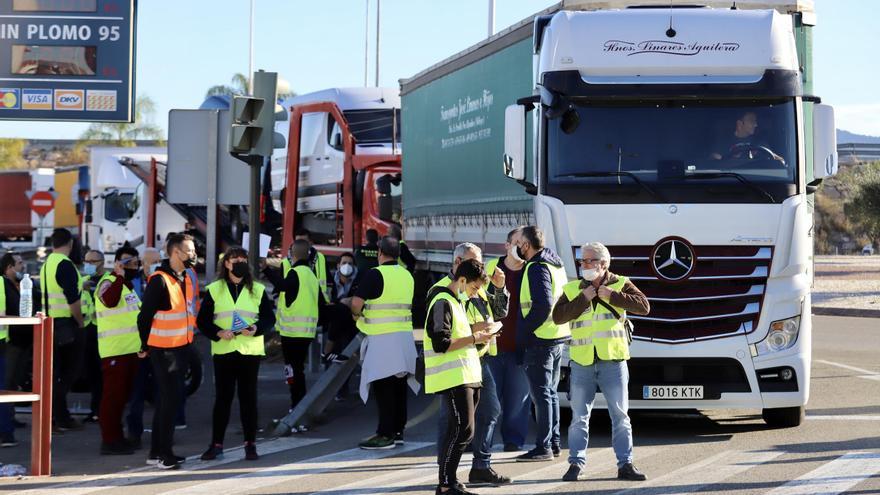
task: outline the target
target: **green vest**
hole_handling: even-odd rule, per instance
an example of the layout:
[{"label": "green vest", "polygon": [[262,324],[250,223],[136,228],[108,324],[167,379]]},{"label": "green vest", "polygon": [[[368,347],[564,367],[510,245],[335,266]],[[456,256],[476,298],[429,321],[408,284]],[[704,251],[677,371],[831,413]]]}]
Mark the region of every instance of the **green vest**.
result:
[{"label": "green vest", "polygon": [[[553,322],[552,315],[552,305],[551,311],[544,323],[536,329],[534,333],[537,338],[548,340],[553,340],[568,337],[571,335],[568,324],[557,325]],[[549,270],[551,275],[552,293],[552,304],[555,305],[555,303],[563,293],[563,287],[567,281],[564,268],[555,266],[542,262]],[[522,314],[524,318],[529,314],[531,308],[532,300],[529,283],[528,274],[529,267],[534,263],[530,262],[525,265],[521,284],[520,295],[520,303]]]},{"label": "green vest", "polygon": [[314,338],[317,332],[319,283],[315,275],[308,266],[302,265],[291,268],[289,264],[283,267],[283,274],[285,278],[291,269],[296,272],[299,282],[299,288],[296,299],[288,307],[285,293],[281,291],[279,298],[276,327],[283,337]]},{"label": "green vest", "polygon": [[[120,300],[115,307],[106,307],[99,296],[94,298],[94,306],[97,325],[98,349],[101,358],[105,358],[136,353],[141,349],[141,343],[137,323],[140,307],[140,301],[136,293],[123,284]],[[107,272],[99,281],[96,290],[98,294],[103,283],[114,283],[117,275]]]},{"label": "green vest", "polygon": [[[494,315],[491,306],[488,301],[487,289],[488,284],[480,289],[477,296],[483,300],[489,313],[489,318],[487,320],[471,300],[462,301],[469,325],[473,325],[484,321],[494,321]],[[478,352],[481,357],[487,354],[493,356],[497,356],[497,346],[496,339],[492,338],[488,344],[478,346]],[[451,282],[450,276],[444,276],[441,280],[434,284],[431,289],[438,287],[446,288]]]},{"label": "green vest", "polygon": [[[583,313],[569,323],[572,335],[569,353],[570,359],[583,366],[588,366],[593,364],[596,354],[602,360],[626,360],[630,359],[628,341],[623,323],[615,318],[611,312],[603,306],[598,304],[594,308],[591,302]],[[575,299],[581,291],[579,279],[564,285],[564,296],[570,301]],[[618,291],[624,287],[627,277],[619,277],[618,281],[607,288]],[[625,310],[615,307],[622,319],[626,316]]]},{"label": "green vest", "polygon": [[[217,280],[206,287],[214,302],[213,323],[224,330],[233,330],[234,312],[248,325],[252,325],[258,320],[259,308],[265,289],[262,284],[254,282],[252,290],[243,290],[233,302],[226,280]],[[262,335],[258,336],[246,336],[238,334],[231,340],[211,341],[211,350],[213,355],[228,354],[236,351],[243,355],[253,355],[258,356],[265,355],[264,339]]]},{"label": "green vest", "polygon": [[383,280],[383,291],[380,297],[366,301],[363,307],[363,314],[357,321],[356,326],[362,332],[368,335],[378,335],[398,332],[413,331],[411,309],[414,290],[414,281],[412,276],[406,269],[396,265],[381,265],[371,269],[378,270]]},{"label": "green vest", "polygon": [[80,286],[82,287],[81,298],[81,312],[83,316],[83,327],[97,323],[95,311],[96,313],[94,298],[94,288],[92,291],[85,289],[89,278],[88,276],[80,276]]},{"label": "green vest", "polygon": [[[6,302],[5,277],[0,276],[0,317],[6,316]],[[0,325],[0,342],[4,342],[8,340],[8,325]]]},{"label": "green vest", "polygon": [[[40,271],[40,278],[44,295],[45,301],[47,301],[47,316],[54,318],[70,318],[72,315],[69,305],[61,287],[58,283],[56,278],[58,265],[64,261],[71,262],[67,256],[53,252],[48,256],[46,261]],[[78,281],[78,290],[82,290],[82,281]]]},{"label": "green vest", "polygon": [[[461,349],[439,353],[433,351],[431,338],[425,338],[423,342],[425,361],[425,393],[433,393],[453,388],[465,384],[482,382],[482,371],[477,350],[474,345],[469,345]],[[441,300],[445,300],[452,307],[452,339],[463,338],[471,336],[471,330],[464,309],[459,301],[445,291],[440,291],[431,301],[428,306],[429,319],[434,304]]]}]

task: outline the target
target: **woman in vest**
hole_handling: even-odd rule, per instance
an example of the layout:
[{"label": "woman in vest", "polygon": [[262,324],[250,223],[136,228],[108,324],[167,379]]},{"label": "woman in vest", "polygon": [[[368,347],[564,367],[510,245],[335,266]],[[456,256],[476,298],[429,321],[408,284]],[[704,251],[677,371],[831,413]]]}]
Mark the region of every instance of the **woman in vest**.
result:
[{"label": "woman in vest", "polygon": [[427,393],[441,393],[446,404],[447,418],[446,432],[440,445],[439,462],[439,482],[436,494],[470,494],[458,481],[456,474],[462,454],[473,437],[476,407],[479,401],[482,376],[480,361],[476,345],[488,342],[494,335],[486,331],[472,333],[468,318],[460,300],[475,297],[487,280],[482,263],[472,259],[460,262],[448,286],[434,287],[428,294],[428,314],[425,326],[424,354],[425,358],[425,389]]},{"label": "woman in vest", "polygon": [[257,381],[260,362],[265,353],[264,336],[275,324],[272,302],[262,285],[254,281],[248,266],[246,250],[238,247],[230,247],[224,254],[219,267],[217,280],[208,286],[197,317],[197,324],[202,333],[212,340],[211,347],[214,363],[215,385],[215,401],[213,411],[213,430],[211,444],[201,456],[201,460],[212,460],[223,454],[223,443],[232,403],[237,387],[240,412],[245,442],[245,459],[258,460],[255,444],[257,428]]}]

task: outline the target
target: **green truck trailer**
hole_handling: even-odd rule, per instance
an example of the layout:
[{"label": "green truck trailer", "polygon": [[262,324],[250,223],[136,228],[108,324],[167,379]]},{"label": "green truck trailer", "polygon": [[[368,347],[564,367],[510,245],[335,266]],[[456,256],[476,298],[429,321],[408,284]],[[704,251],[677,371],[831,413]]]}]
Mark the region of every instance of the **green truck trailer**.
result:
[{"label": "green truck trailer", "polygon": [[561,255],[569,278],[577,278],[580,246],[593,240],[604,243],[612,253],[611,271],[631,278],[650,298],[651,314],[632,318],[636,324],[629,390],[633,408],[759,408],[769,424],[799,425],[809,394],[811,347],[810,288],[812,281],[812,196],[822,179],[837,172],[833,109],[813,94],[811,44],[816,18],[811,0],[770,0],[703,1],[701,7],[671,6],[667,1],[581,0],[561,2],[401,82],[405,238],[419,260],[422,273],[439,274],[449,269],[454,245],[467,240],[483,247],[486,258],[503,254],[506,232],[519,225],[536,224],[545,231],[548,246]]}]

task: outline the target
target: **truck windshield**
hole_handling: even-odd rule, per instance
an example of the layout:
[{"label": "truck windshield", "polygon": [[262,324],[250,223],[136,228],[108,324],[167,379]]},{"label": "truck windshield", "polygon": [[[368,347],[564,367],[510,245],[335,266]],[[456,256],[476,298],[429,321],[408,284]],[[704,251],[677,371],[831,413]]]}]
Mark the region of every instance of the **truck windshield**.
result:
[{"label": "truck windshield", "polygon": [[116,191],[107,195],[104,199],[104,215],[106,220],[118,223],[124,223],[128,221],[136,208],[133,202],[134,198],[134,193],[122,193]]},{"label": "truck windshield", "polygon": [[380,109],[378,110],[353,110],[345,111],[344,115],[358,144],[392,143],[392,133],[396,124],[395,140],[400,143],[400,109]]},{"label": "truck windshield", "polygon": [[652,100],[621,102],[595,101],[578,101],[567,116],[546,121],[546,193],[570,203],[646,203],[657,202],[740,203],[779,202],[796,193],[798,176],[796,112],[793,99],[775,100],[728,101]]}]

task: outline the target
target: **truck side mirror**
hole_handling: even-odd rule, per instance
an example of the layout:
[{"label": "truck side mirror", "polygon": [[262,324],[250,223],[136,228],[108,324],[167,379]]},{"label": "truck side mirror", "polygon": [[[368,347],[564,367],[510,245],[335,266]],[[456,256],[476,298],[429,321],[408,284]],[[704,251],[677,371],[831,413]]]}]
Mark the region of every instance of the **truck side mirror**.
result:
[{"label": "truck side mirror", "polygon": [[506,106],[505,112],[503,171],[506,176],[517,181],[524,181],[526,177],[525,162],[525,142],[526,110],[524,106],[517,104]]},{"label": "truck side mirror", "polygon": [[835,175],[838,170],[838,159],[834,110],[832,106],[823,104],[815,104],[813,112],[813,154],[814,180],[810,185],[814,187],[818,186],[821,181]]}]

